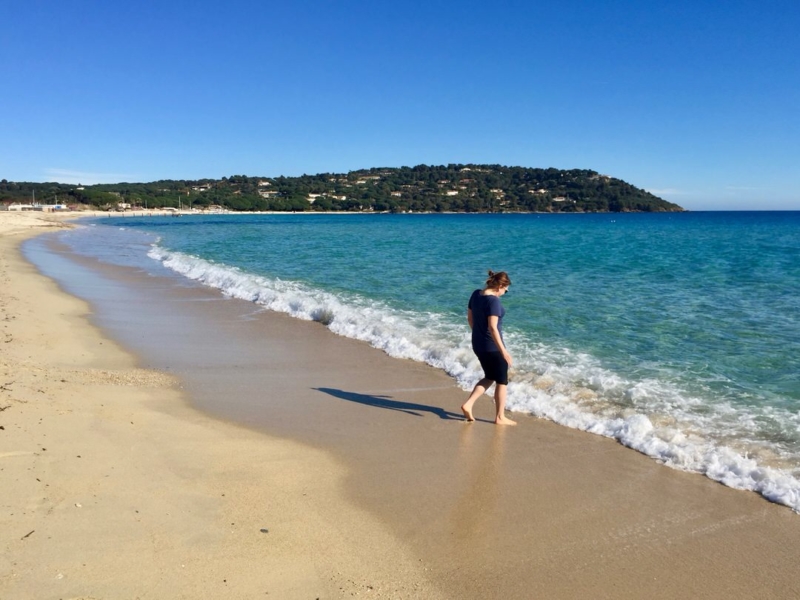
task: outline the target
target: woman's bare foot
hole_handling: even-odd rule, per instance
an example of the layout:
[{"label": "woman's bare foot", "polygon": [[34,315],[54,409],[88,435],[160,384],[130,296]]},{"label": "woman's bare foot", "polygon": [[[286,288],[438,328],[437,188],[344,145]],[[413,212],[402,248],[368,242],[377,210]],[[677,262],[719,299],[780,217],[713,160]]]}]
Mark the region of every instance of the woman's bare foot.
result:
[{"label": "woman's bare foot", "polygon": [[504,416],[496,418],[495,423],[495,424],[502,425],[517,425],[517,422],[510,419]]},{"label": "woman's bare foot", "polygon": [[461,408],[461,409],[467,422],[474,422],[475,420],[471,411],[471,410],[467,409],[463,404]]}]

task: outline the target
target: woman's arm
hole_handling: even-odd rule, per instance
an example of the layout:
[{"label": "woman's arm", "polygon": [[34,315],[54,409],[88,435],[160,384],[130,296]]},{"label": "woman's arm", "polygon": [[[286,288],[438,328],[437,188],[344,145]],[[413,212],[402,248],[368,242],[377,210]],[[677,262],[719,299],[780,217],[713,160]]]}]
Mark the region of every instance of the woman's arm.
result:
[{"label": "woman's arm", "polygon": [[468,308],[467,314],[467,318],[469,326],[472,331],[473,328],[473,319],[472,310]]},{"label": "woman's arm", "polygon": [[490,315],[488,318],[488,327],[493,340],[510,366],[512,365],[513,359],[504,346],[503,341],[498,328],[499,318],[498,316]]}]

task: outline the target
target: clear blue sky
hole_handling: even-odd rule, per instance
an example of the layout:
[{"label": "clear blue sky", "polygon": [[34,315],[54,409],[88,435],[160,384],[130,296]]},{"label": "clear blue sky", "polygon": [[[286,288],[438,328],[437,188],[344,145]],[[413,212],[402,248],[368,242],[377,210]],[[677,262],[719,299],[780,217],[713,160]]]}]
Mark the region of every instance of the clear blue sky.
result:
[{"label": "clear blue sky", "polygon": [[800,209],[800,4],[799,0],[749,1],[689,0],[517,1],[290,1],[209,0],[149,2],[26,0],[0,6],[0,177],[15,181],[106,182],[209,178],[235,175],[272,176],[422,164],[487,163],[533,167],[588,168],[622,179],[690,209]]}]

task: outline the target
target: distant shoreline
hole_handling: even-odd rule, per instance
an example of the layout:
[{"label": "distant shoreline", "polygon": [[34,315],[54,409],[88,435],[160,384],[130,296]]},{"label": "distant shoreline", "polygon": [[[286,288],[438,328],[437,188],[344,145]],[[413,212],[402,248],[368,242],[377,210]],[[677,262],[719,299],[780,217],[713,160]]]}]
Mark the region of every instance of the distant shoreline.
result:
[{"label": "distant shoreline", "polygon": [[[183,216],[219,216],[242,215],[285,215],[289,216],[306,215],[372,215],[396,215],[400,216],[429,215],[495,215],[499,216],[524,215],[610,215],[635,214],[675,214],[704,211],[634,211],[614,212],[610,211],[578,212],[517,211],[513,212],[470,212],[448,211],[408,211],[404,212],[376,211],[228,211],[216,212],[177,210],[173,211],[154,210],[150,211],[129,210],[131,211],[91,211],[93,216],[121,217],[134,216],[164,216],[168,217]],[[67,214],[81,215],[83,211],[72,211]],[[733,212],[758,212],[756,211],[729,211]],[[706,211],[710,212],[728,212],[726,211]]]}]

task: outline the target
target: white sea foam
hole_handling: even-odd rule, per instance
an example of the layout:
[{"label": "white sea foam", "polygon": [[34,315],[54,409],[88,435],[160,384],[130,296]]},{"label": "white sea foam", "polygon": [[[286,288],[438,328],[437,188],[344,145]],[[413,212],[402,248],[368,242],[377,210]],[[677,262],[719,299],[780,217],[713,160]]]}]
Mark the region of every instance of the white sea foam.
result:
[{"label": "white sea foam", "polygon": [[[757,492],[800,513],[800,480],[789,468],[766,467],[764,461],[749,455],[758,442],[747,443],[748,438],[757,439],[758,425],[748,413],[723,402],[709,404],[678,389],[668,383],[652,379],[630,381],[602,367],[593,357],[529,342],[509,333],[506,340],[515,357],[515,371],[508,393],[508,409],[549,419],[557,423],[614,439],[673,468],[701,473],[730,487]],[[465,326],[451,323],[444,316],[403,311],[356,295],[334,294],[300,283],[246,273],[238,269],[154,246],[148,255],[181,275],[218,289],[228,296],[255,302],[266,309],[285,313],[300,319],[318,321],[339,335],[367,342],[392,356],[423,362],[443,370],[453,376],[461,387],[468,390],[481,376],[480,366],[471,351]],[[799,429],[800,414],[761,415]],[[772,449],[773,456],[796,465],[799,457]],[[723,442],[726,436],[744,445],[741,450]]]}]

